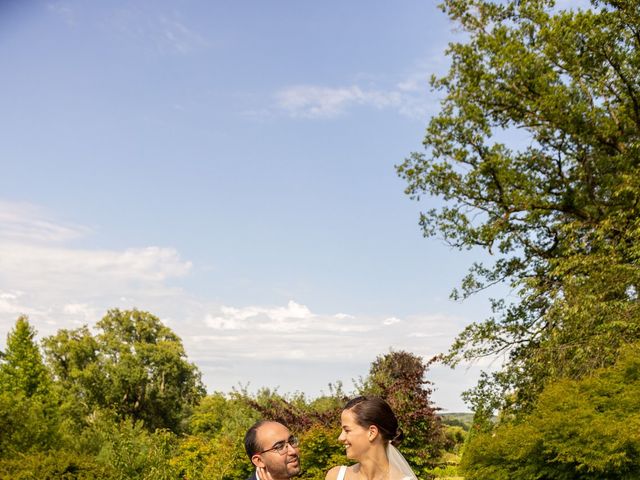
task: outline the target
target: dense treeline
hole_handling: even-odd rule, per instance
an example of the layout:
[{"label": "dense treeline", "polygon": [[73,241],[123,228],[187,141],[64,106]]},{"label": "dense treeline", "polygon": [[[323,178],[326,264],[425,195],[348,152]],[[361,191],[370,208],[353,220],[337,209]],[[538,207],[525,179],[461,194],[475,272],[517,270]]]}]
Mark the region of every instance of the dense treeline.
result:
[{"label": "dense treeline", "polygon": [[427,153],[415,153],[397,168],[413,198],[436,195],[443,201],[420,217],[425,235],[438,235],[457,249],[485,249],[488,261],[474,264],[454,297],[466,297],[500,282],[510,287],[510,297],[493,300],[493,316],[473,322],[461,332],[445,359],[450,364],[498,355],[505,359],[500,370],[485,375],[467,397],[477,416],[462,459],[467,479],[640,479],[640,396],[638,392],[640,328],[640,13],[638,0],[593,0],[589,2],[557,2],[574,8],[564,10],[552,0],[444,0],[442,8],[464,33],[464,41],[449,45],[451,64],[448,74],[431,82],[442,95],[441,111],[430,120],[424,143]]},{"label": "dense treeline", "polygon": [[[20,317],[7,338],[7,344],[0,361],[0,478],[24,479],[242,479],[249,475],[251,465],[245,455],[242,441],[247,428],[261,417],[284,421],[300,436],[303,455],[303,479],[323,479],[330,466],[347,463],[342,445],[338,443],[339,413],[347,398],[339,384],[327,395],[310,400],[302,394],[282,395],[265,389],[252,396],[244,390],[206,395],[196,366],[188,362],[180,338],[148,312],[110,310],[92,332],[87,326],[73,330],[62,330],[42,341],[42,354],[35,337],[36,333],[26,317]],[[428,478],[443,460],[441,454],[444,448],[452,449],[464,438],[445,431],[430,400],[430,384],[424,380],[428,364],[414,354],[398,351],[379,356],[354,393],[383,395],[397,412],[406,437],[402,450],[415,469],[424,478]]]},{"label": "dense treeline", "polygon": [[505,480],[510,479],[635,479],[640,478],[640,346],[634,345],[622,349],[619,359],[613,366],[596,370],[593,374],[578,380],[565,378],[549,384],[538,397],[531,411],[517,421],[502,420],[495,427],[471,437],[462,463],[469,478]]}]

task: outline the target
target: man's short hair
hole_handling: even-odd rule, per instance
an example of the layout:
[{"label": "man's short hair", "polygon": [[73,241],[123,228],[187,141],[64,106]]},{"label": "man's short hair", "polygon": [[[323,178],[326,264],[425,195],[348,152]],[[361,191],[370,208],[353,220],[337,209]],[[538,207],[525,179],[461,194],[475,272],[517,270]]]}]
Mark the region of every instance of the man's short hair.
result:
[{"label": "man's short hair", "polygon": [[269,420],[260,420],[250,427],[246,433],[244,438],[244,442],[245,450],[250,460],[251,460],[253,456],[261,451],[261,447],[257,441],[257,431],[262,425],[273,422]]}]

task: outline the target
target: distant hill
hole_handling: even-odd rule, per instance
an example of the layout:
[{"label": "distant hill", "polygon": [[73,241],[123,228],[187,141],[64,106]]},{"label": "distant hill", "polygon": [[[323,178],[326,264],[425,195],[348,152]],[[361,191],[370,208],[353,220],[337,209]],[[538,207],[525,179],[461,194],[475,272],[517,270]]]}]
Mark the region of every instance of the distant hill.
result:
[{"label": "distant hill", "polygon": [[443,424],[448,425],[454,426],[458,426],[462,427],[466,431],[468,431],[472,424],[474,413],[453,413],[439,413],[438,415],[441,419]]}]

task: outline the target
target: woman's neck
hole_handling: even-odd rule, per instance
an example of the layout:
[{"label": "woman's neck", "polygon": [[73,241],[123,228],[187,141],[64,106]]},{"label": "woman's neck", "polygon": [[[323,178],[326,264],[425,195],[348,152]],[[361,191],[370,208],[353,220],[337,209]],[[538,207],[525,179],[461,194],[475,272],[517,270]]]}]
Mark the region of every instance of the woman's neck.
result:
[{"label": "woman's neck", "polygon": [[384,480],[388,479],[389,469],[389,463],[384,446],[380,446],[379,448],[374,448],[369,451],[366,457],[360,459],[359,475],[362,480]]}]

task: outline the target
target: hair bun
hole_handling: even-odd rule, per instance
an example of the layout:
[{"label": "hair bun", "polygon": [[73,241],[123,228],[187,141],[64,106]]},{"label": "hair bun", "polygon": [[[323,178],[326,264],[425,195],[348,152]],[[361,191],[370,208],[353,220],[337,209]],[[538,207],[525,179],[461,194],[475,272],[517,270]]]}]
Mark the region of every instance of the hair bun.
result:
[{"label": "hair bun", "polygon": [[395,446],[399,444],[404,438],[404,434],[402,430],[399,427],[396,431],[396,434],[391,441],[391,443]]}]

